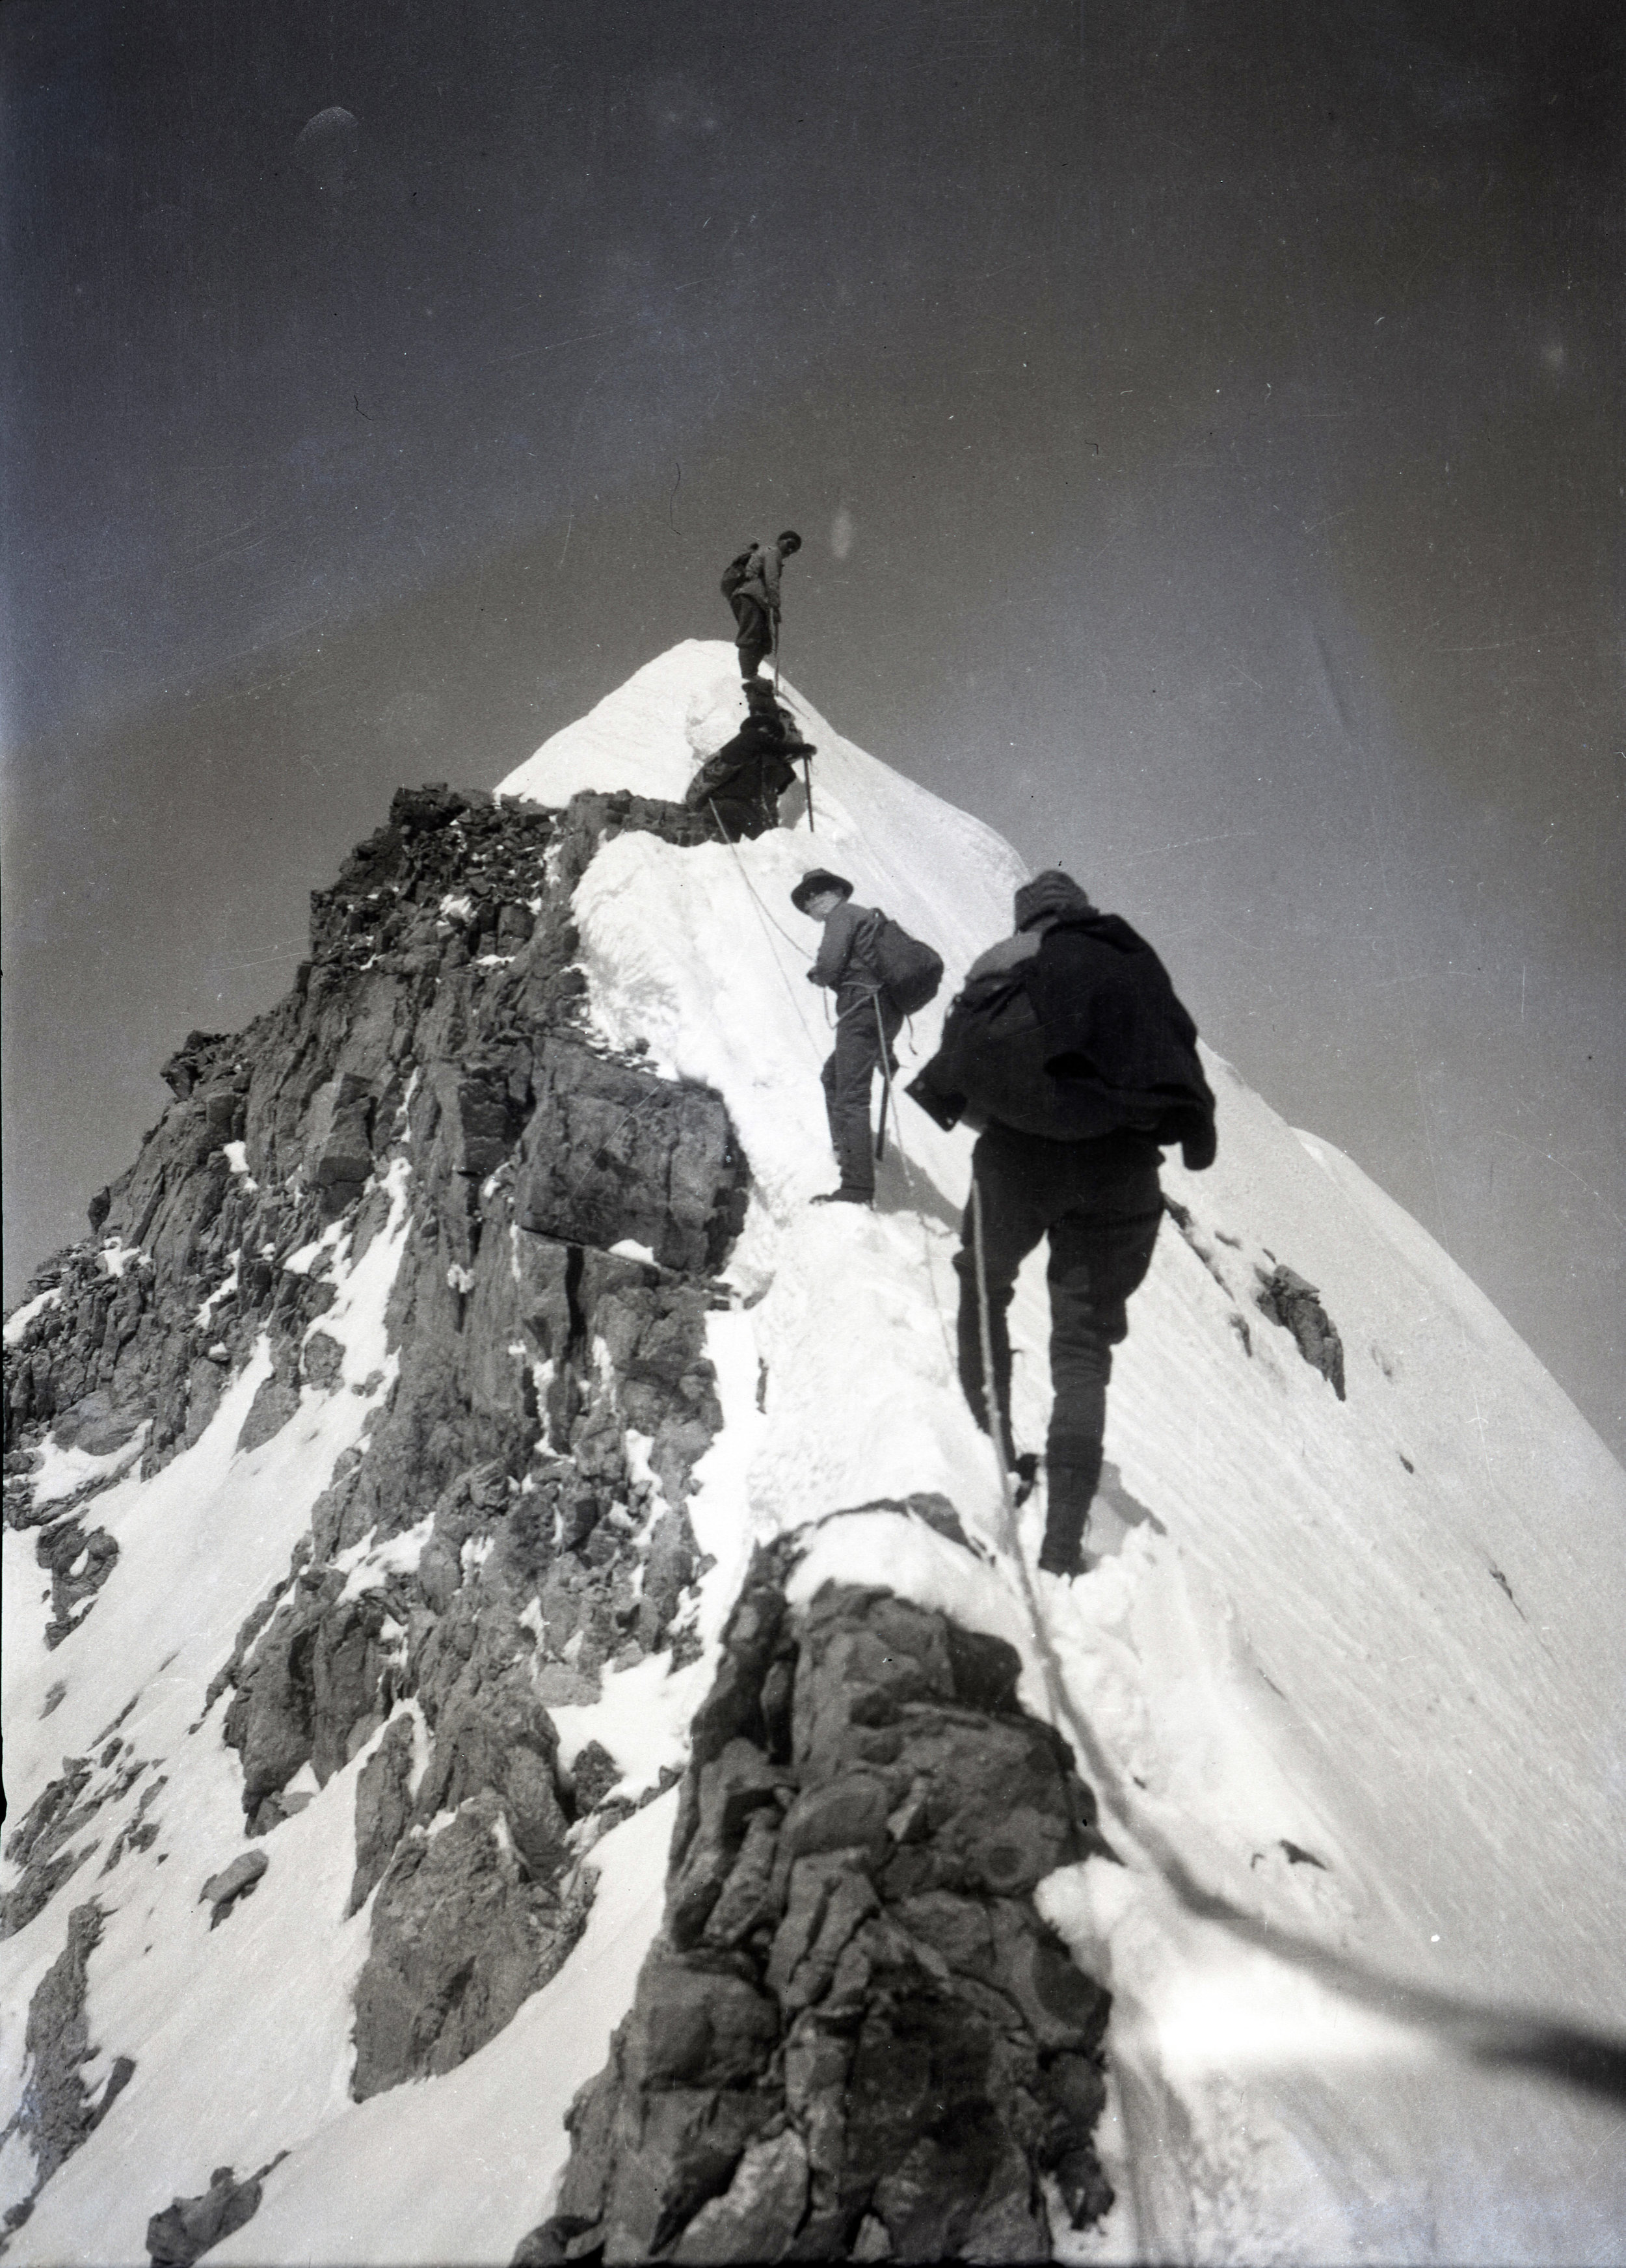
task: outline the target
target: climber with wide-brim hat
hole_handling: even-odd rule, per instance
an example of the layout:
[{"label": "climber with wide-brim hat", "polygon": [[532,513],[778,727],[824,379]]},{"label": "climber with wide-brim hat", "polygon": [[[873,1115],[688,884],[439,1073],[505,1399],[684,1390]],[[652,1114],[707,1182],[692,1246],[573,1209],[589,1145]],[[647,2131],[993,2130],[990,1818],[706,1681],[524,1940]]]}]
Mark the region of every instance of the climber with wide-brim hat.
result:
[{"label": "climber with wide-brim hat", "polygon": [[821,1071],[830,1137],[840,1172],[839,1186],[812,1201],[871,1206],[875,1191],[871,1101],[874,1072],[883,1067],[888,1076],[897,1068],[890,1047],[902,1020],[887,997],[874,950],[881,914],[854,901],[852,882],[826,868],[806,872],[790,895],[796,909],[822,924],[824,933],[807,980],[835,993],[835,1046]]}]

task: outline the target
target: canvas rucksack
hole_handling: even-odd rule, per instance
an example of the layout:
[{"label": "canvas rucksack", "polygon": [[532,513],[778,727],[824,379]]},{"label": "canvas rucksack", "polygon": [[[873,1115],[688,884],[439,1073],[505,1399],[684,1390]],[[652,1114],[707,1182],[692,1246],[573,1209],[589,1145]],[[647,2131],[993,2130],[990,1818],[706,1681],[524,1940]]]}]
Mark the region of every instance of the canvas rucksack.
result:
[{"label": "canvas rucksack", "polygon": [[931,947],[912,936],[890,917],[880,913],[872,948],[887,1000],[900,1014],[911,1015],[925,1006],[937,994],[945,970],[942,958]]},{"label": "canvas rucksack", "polygon": [[754,543],[747,547],[732,560],[724,571],[720,583],[721,595],[731,600],[747,578],[752,560],[755,555],[757,548]]},{"label": "canvas rucksack", "polygon": [[1188,1168],[1199,1171],[1214,1158],[1213,1102],[1197,1054],[1196,1028],[1151,949],[1115,916],[1092,916],[1087,922],[1056,924],[1026,962],[972,980],[950,1010],[938,1052],[908,1090],[942,1125],[996,1123],[1055,1141],[1085,1141],[1121,1130],[1140,1131],[1163,1146],[1181,1143]]}]

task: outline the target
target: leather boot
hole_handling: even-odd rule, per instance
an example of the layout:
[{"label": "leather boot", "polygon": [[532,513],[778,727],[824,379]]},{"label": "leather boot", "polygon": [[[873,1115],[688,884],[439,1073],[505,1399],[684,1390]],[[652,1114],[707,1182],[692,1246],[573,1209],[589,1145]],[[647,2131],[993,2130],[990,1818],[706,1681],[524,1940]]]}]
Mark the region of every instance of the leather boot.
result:
[{"label": "leather boot", "polygon": [[1044,1572],[1071,1578],[1084,1571],[1082,1543],[1090,1507],[1100,1478],[1102,1459],[1100,1445],[1072,1452],[1064,1462],[1053,1454],[1047,1459],[1047,1522],[1038,1565]]}]

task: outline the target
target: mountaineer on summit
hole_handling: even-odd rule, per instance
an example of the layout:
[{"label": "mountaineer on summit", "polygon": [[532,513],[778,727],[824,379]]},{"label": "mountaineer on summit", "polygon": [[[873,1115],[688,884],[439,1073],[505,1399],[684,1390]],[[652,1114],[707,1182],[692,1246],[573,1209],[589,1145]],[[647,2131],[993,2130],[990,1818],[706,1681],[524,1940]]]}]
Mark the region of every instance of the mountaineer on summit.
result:
[{"label": "mountaineer on summit", "polygon": [[873,1071],[879,1067],[888,1083],[897,1066],[891,1045],[903,1020],[935,996],[944,970],[941,958],[882,911],[854,903],[851,882],[826,869],[806,872],[790,895],[795,909],[823,925],[824,934],[807,980],[836,993],[835,1048],[821,1070],[830,1135],[841,1174],[837,1189],[813,1197],[813,1204],[841,1203],[868,1206],[873,1202],[876,1145],[872,1148],[870,1110]]},{"label": "mountaineer on summit", "polygon": [[739,732],[701,766],[686,792],[683,800],[689,809],[711,813],[727,840],[754,837],[778,824],[778,799],[794,781],[794,759],[812,758],[815,747],[804,740],[765,681],[754,679],[746,685],[747,715]]},{"label": "mountaineer on summit", "polygon": [[1009,1308],[1020,1263],[1048,1234],[1053,1405],[1046,1454],[1047,1521],[1039,1567],[1064,1577],[1081,1572],[1084,1528],[1100,1477],[1112,1349],[1127,1336],[1126,1301],[1147,1274],[1162,1212],[1159,1148],[1179,1142],[1188,1170],[1203,1170],[1215,1158],[1214,1102],[1197,1057],[1196,1028],[1153,950],[1119,917],[1100,913],[1067,874],[1048,869],[1015,892],[1015,934],[981,955],[948,1014],[938,1052],[907,1090],[945,1129],[963,1119],[979,1131],[959,1256],[958,1366],[968,1402],[979,1424],[990,1430],[982,1332],[991,1348],[998,1453],[1011,1469]]},{"label": "mountaineer on summit", "polygon": [[754,541],[732,561],[721,578],[721,591],[729,601],[737,622],[736,639],[742,680],[748,683],[756,676],[761,661],[776,648],[780,610],[780,582],[783,562],[802,548],[802,540],[795,530],[785,530],[771,544]]}]

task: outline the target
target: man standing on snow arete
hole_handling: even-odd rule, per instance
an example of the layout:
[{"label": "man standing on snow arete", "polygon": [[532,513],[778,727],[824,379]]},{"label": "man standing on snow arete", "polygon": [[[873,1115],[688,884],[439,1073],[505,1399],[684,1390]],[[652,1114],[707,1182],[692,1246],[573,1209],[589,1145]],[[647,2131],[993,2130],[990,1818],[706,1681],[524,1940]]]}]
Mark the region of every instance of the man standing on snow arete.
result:
[{"label": "man standing on snow arete", "polygon": [[1049,869],[1015,892],[1015,934],[978,958],[946,1020],[938,1052],[907,1091],[944,1127],[965,1120],[981,1131],[973,1157],[973,1194],[963,1225],[957,1351],[962,1387],[979,1425],[990,1426],[982,1351],[982,1300],[986,1297],[999,1454],[1012,1465],[1008,1312],[1020,1263],[1048,1235],[1053,1408],[1046,1454],[1047,1521],[1040,1568],[1066,1577],[1080,1572],[1085,1525],[1100,1474],[1111,1350],[1127,1336],[1126,1303],[1149,1270],[1162,1211],[1159,1146],[1180,1142],[1188,1169],[1202,1170],[1215,1158],[1214,1101],[1197,1058],[1196,1028],[1153,950],[1119,917],[1100,914],[1066,873]]},{"label": "man standing on snow arete", "polygon": [[742,681],[750,681],[776,645],[780,609],[780,582],[783,562],[801,549],[801,538],[795,530],[785,530],[771,543],[754,542],[747,552],[731,565],[723,583],[737,622],[736,640]]},{"label": "man standing on snow arete", "polygon": [[828,870],[814,869],[805,874],[790,895],[798,910],[823,924],[824,934],[807,980],[836,993],[835,1048],[821,1071],[831,1140],[840,1170],[840,1187],[813,1202],[871,1204],[875,1191],[870,1098],[875,1069],[882,1067],[889,1077],[896,1066],[891,1046],[902,1019],[887,997],[875,948],[881,921],[879,911],[852,903],[852,883]]}]

